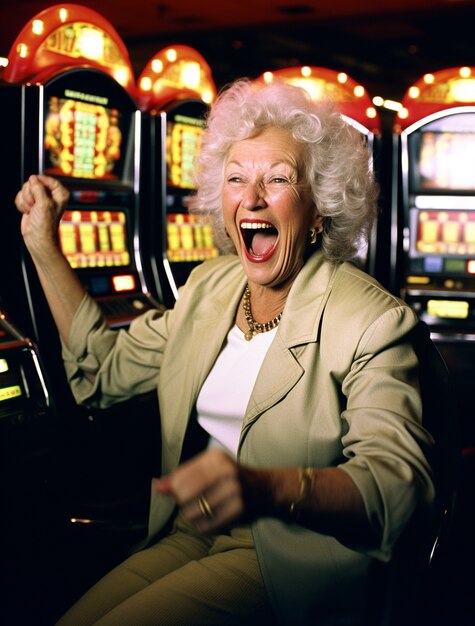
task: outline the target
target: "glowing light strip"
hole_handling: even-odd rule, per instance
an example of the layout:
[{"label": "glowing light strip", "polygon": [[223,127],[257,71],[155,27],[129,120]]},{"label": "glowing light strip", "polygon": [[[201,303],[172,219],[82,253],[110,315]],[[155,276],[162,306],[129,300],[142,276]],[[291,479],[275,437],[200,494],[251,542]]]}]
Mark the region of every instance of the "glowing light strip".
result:
[{"label": "glowing light strip", "polygon": [[445,209],[449,210],[454,209],[462,209],[471,210],[475,209],[475,196],[416,196],[414,204],[417,209]]}]

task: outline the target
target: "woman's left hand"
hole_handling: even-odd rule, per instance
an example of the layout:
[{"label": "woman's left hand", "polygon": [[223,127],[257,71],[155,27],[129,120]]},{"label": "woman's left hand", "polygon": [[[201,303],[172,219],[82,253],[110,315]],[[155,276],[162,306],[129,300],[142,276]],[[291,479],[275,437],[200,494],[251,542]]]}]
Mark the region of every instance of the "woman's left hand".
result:
[{"label": "woman's left hand", "polygon": [[248,523],[262,516],[270,516],[296,523],[294,509],[297,502],[298,523],[319,532],[352,540],[374,543],[374,532],[369,522],[361,493],[348,473],[338,467],[315,469],[310,491],[302,501],[302,484],[299,468],[253,468],[239,464],[223,451],[215,449],[205,451],[179,466],[167,476],[155,480],[154,487],[160,493],[174,497],[185,520],[194,525],[201,533],[211,532],[237,521]]},{"label": "woman's left hand", "polygon": [[239,467],[235,461],[227,454],[220,450],[207,450],[190,460],[180,465],[170,475],[154,481],[154,488],[160,493],[174,497],[181,511],[182,516],[187,522],[191,523],[201,532],[210,532],[233,522],[242,517],[245,507]]}]

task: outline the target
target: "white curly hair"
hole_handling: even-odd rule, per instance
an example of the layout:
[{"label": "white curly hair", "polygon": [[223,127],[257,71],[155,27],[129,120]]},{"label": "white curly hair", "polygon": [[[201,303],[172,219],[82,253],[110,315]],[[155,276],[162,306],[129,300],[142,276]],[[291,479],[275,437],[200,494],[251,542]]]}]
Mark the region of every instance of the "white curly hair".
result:
[{"label": "white curly hair", "polygon": [[197,158],[195,176],[197,191],[191,203],[190,212],[213,224],[216,244],[223,253],[236,253],[232,242],[225,233],[221,199],[224,181],[224,170],[228,153],[235,142],[255,136],[269,126],[288,130],[295,140],[306,145],[307,151],[304,168],[319,214],[325,217],[321,247],[326,258],[331,262],[338,263],[352,259],[368,237],[377,213],[378,188],[373,173],[372,162],[364,136],[343,118],[329,102],[314,102],[304,89],[281,82],[275,82],[269,85],[247,79],[239,79],[223,90],[209,112],[200,152]]}]

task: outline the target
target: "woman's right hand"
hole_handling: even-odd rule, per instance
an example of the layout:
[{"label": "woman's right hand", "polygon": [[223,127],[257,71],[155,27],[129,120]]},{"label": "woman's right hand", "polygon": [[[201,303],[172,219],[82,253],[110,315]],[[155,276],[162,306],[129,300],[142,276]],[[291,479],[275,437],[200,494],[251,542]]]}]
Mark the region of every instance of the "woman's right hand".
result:
[{"label": "woman's right hand", "polygon": [[59,244],[58,231],[60,220],[69,199],[69,192],[57,179],[43,175],[32,175],[23,185],[15,199],[16,206],[22,215],[21,224],[22,236],[34,263],[46,298],[60,335],[64,343],[68,347],[74,317],[86,293],[84,286],[62,252]]},{"label": "woman's right hand", "polygon": [[69,192],[57,179],[43,175],[31,175],[17,194],[15,201],[17,209],[22,213],[21,232],[26,245],[32,256],[38,259],[58,249],[58,229],[60,220],[69,199]]}]

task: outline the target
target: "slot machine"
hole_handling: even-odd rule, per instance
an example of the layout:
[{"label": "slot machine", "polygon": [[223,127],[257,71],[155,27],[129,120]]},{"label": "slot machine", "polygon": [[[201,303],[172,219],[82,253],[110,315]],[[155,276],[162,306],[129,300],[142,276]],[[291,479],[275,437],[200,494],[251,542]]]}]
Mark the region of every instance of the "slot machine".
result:
[{"label": "slot machine", "polygon": [[2,185],[7,191],[12,207],[6,217],[6,224],[12,240],[18,239],[11,252],[22,271],[17,270],[4,294],[5,305],[10,314],[24,318],[22,326],[37,344],[51,379],[55,381],[55,392],[59,404],[64,403],[65,412],[75,410],[62,365],[59,338],[31,260],[20,240],[19,215],[13,206],[14,195],[30,174],[38,172],[58,178],[70,191],[70,201],[59,227],[59,241],[63,252],[89,292],[101,307],[110,326],[116,328],[127,326],[136,316],[149,309],[162,306],[152,296],[143,275],[138,227],[139,219],[141,114],[135,101],[135,82],[127,50],[115,30],[101,15],[86,7],[64,4],[45,9],[26,24],[11,47],[1,86],[1,110],[10,123],[6,125],[7,144],[12,146],[12,156],[2,170]]},{"label": "slot machine", "polygon": [[4,311],[0,309],[0,427],[4,434],[15,429],[18,425],[33,424],[47,420],[54,416],[54,406],[38,351],[32,341],[23,334],[13,323]]},{"label": "slot machine", "polygon": [[[378,114],[365,88],[345,73],[326,68],[311,66],[303,66],[264,72],[257,80],[270,84],[275,79],[282,80],[290,84],[304,88],[315,101],[331,101],[347,122],[357,129],[366,140],[370,161],[377,177],[381,146],[381,122]],[[377,259],[377,224],[375,224],[370,235],[368,242],[361,245],[354,260],[355,263],[374,276],[377,271],[376,263]]]},{"label": "slot machine", "polygon": [[[21,332],[4,310],[0,309],[0,480],[3,482],[7,474],[10,492],[12,483],[17,484],[19,473],[24,472],[24,467],[28,465],[31,470],[31,459],[41,460],[43,455],[48,451],[58,432],[58,417],[50,387],[37,347],[25,334]],[[37,466],[37,471],[30,476],[28,480],[37,480],[41,469]],[[4,487],[1,492],[4,498]],[[6,513],[7,508],[1,508]]]},{"label": "slot machine", "polygon": [[[50,559],[50,533],[52,527],[58,528],[65,516],[61,500],[58,496],[61,481],[58,463],[58,451],[62,438],[62,422],[58,413],[52,388],[37,345],[20,329],[17,319],[9,316],[4,308],[4,296],[7,291],[6,283],[11,281],[13,268],[12,242],[7,229],[1,227],[0,232],[0,252],[2,256],[2,271],[0,275],[0,511],[0,548],[4,570],[8,575],[3,577],[0,592],[1,615],[5,623],[29,623],[25,604],[18,589],[24,589],[27,578],[34,589],[31,600],[37,607],[42,584],[38,583],[39,564]],[[45,581],[45,570],[43,566],[39,578]]]},{"label": "slot machine", "polygon": [[[58,483],[56,462],[60,428],[58,416],[38,350],[31,340],[20,331],[4,311],[0,309],[0,507],[2,511],[0,522],[0,542],[3,564],[8,574],[2,582],[0,601],[3,619],[8,623],[21,622],[27,610],[19,597],[18,589],[31,574],[33,579],[39,561],[46,560],[51,556],[46,547],[49,543],[51,527],[57,528],[64,512],[60,501],[55,496]],[[32,601],[37,601],[37,590],[43,586],[41,582],[33,585]],[[46,568],[42,567],[42,576],[46,575]]]},{"label": "slot machine", "polygon": [[193,178],[193,165],[195,157],[199,152],[201,139],[207,113],[216,96],[216,89],[209,66],[201,55],[190,46],[176,45],[162,49],[150,59],[137,81],[138,103],[144,114],[144,134],[148,142],[148,151],[142,162],[151,164],[148,170],[143,169],[143,176],[147,178],[148,192],[143,195],[149,211],[143,213],[149,237],[147,252],[149,270],[153,283],[158,286],[155,291],[157,298],[161,295],[166,304],[172,306],[178,295],[178,288],[183,285],[192,269],[204,260],[219,255],[214,243],[211,227],[200,223],[188,211],[189,201],[196,187]]},{"label": "slot machine", "polygon": [[24,26],[12,46],[0,86],[0,110],[5,121],[4,142],[10,147],[9,156],[0,173],[6,200],[2,230],[9,248],[0,250],[1,261],[8,270],[3,275],[2,304],[15,321],[35,343],[41,356],[62,426],[61,453],[63,473],[68,486],[62,495],[70,517],[93,526],[100,521],[105,534],[110,522],[119,536],[121,528],[128,529],[130,520],[146,526],[150,477],[158,472],[159,420],[156,394],[152,393],[106,409],[94,410],[76,404],[69,389],[63,367],[59,337],[40,286],[37,274],[20,236],[20,216],[14,206],[14,196],[28,176],[37,172],[57,177],[70,191],[70,201],[59,227],[58,237],[63,253],[89,292],[103,309],[105,317],[112,328],[127,327],[136,316],[147,310],[163,307],[152,295],[143,275],[139,233],[141,113],[135,101],[135,82],[126,47],[108,21],[91,9],[74,4],[55,5],[39,13]]},{"label": "slot machine", "polygon": [[392,210],[393,255],[391,271],[395,288],[429,326],[432,336],[453,374],[454,386],[464,420],[462,427],[464,439],[474,441],[473,419],[474,415],[471,374],[475,357],[475,178],[475,67],[457,67],[426,74],[406,91],[394,127],[394,202]]},{"label": "slot machine", "polygon": [[[17,106],[21,116],[11,127],[11,143],[21,142],[20,175],[14,182],[17,187],[32,173],[39,172],[56,177],[70,190],[71,200],[59,228],[60,245],[65,255],[91,294],[98,301],[112,327],[124,326],[143,311],[157,306],[144,280],[137,232],[140,189],[140,113],[135,102],[135,83],[126,48],[111,25],[95,11],[78,5],[58,5],[42,11],[24,27],[13,44],[4,73],[3,97],[9,107]],[[40,316],[32,303],[40,299],[28,294],[34,328],[40,344],[42,340]],[[35,282],[26,268],[28,289]]]}]

